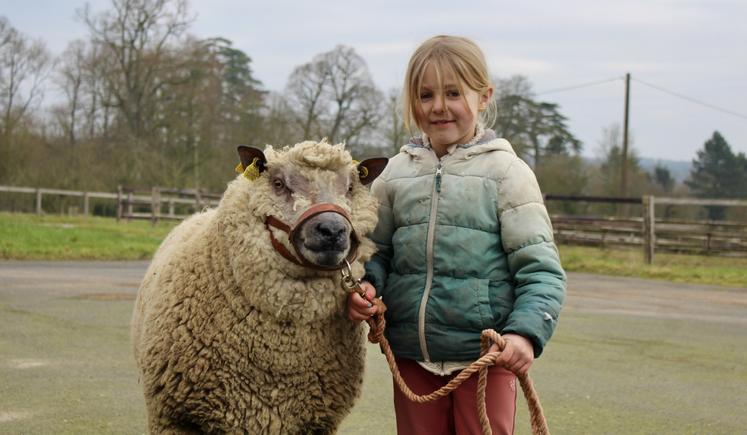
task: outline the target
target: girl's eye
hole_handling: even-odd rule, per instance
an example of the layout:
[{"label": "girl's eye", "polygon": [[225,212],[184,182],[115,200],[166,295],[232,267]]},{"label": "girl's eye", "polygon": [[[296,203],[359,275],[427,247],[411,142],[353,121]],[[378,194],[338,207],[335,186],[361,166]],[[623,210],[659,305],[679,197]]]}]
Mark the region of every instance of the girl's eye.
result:
[{"label": "girl's eye", "polygon": [[286,187],[284,181],[278,178],[277,178],[273,180],[273,185],[275,189],[280,190],[285,188]]},{"label": "girl's eye", "polygon": [[460,94],[459,90],[448,90],[447,92],[447,96],[450,97],[459,97],[460,95]]},{"label": "girl's eye", "polygon": [[425,100],[430,98],[432,97],[432,93],[428,92],[421,92],[420,94],[420,98],[421,100]]}]

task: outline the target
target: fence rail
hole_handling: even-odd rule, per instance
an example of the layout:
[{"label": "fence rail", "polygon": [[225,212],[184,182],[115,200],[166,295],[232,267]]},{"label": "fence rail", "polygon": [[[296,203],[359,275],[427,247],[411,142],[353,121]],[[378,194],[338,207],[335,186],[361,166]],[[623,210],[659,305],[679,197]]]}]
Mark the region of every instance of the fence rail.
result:
[{"label": "fence rail", "polygon": [[[747,200],[677,198],[645,196],[640,198],[630,197],[606,197],[546,195],[544,201],[600,203],[618,204],[627,207],[642,205],[641,216],[631,217],[552,215],[552,220],[556,239],[561,243],[607,247],[622,246],[636,246],[642,248],[647,262],[652,263],[656,252],[667,252],[733,256],[747,256],[747,223],[722,221],[691,221],[656,218],[655,206],[702,206],[747,207]],[[178,189],[155,187],[148,191],[120,186],[116,193],[78,191],[28,187],[0,186],[0,192],[30,194],[36,196],[35,209],[36,214],[43,214],[43,196],[65,196],[83,198],[83,214],[90,215],[90,199],[115,200],[117,220],[148,219],[155,223],[161,219],[183,219],[195,212],[218,204],[221,194],[192,189]]]},{"label": "fence rail", "polygon": [[[36,197],[34,210],[37,215],[44,214],[43,200],[45,196],[79,197],[83,200],[83,215],[90,215],[90,199],[114,200],[117,205],[116,219],[149,219],[155,223],[160,219],[184,219],[194,212],[210,206],[217,206],[221,194],[192,189],[179,189],[155,187],[148,191],[141,191],[131,188],[120,186],[117,192],[95,192],[42,188],[7,186],[0,186],[0,192],[11,193],[32,194]],[[163,207],[167,207],[167,212],[163,212]]]},{"label": "fence rail", "polygon": [[560,243],[599,246],[642,246],[646,263],[652,263],[656,252],[668,252],[693,254],[747,257],[747,223],[722,221],[690,221],[657,219],[655,211],[655,206],[702,206],[747,207],[747,201],[741,200],[678,198],[645,196],[641,198],[594,197],[546,195],[545,201],[582,202],[620,204],[637,204],[642,206],[641,216],[633,218],[557,215],[551,216],[556,238]]}]

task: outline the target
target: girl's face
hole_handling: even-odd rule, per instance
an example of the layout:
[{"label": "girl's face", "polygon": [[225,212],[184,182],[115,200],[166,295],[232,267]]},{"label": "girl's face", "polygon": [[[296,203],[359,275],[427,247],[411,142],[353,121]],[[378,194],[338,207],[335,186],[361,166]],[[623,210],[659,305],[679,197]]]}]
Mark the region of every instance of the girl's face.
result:
[{"label": "girl's face", "polygon": [[464,96],[460,90],[459,83],[453,73],[445,68],[442,79],[443,88],[439,88],[435,66],[431,64],[426,67],[419,93],[419,104],[416,103],[415,113],[418,126],[428,137],[434,150],[439,157],[445,154],[448,147],[454,144],[463,144],[468,142],[473,138],[478,120],[478,114],[484,107],[493,92],[491,88],[484,96],[463,85]]}]

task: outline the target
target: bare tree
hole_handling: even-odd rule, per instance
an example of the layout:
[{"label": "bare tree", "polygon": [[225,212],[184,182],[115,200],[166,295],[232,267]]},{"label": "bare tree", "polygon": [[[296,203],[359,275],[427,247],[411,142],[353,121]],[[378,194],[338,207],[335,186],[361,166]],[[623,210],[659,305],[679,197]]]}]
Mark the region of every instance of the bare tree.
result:
[{"label": "bare tree", "polygon": [[75,147],[78,139],[77,135],[80,128],[81,118],[85,116],[84,93],[87,66],[86,45],[81,39],[71,42],[61,56],[59,66],[54,81],[65,96],[66,100],[64,105],[56,109],[57,121],[67,138],[70,147]]},{"label": "bare tree", "polygon": [[290,145],[300,141],[309,136],[302,131],[302,127],[295,117],[293,108],[285,95],[275,92],[271,92],[266,97],[262,113],[263,125],[258,138],[252,137],[246,139],[252,145],[272,144],[283,145]]},{"label": "bare tree", "polygon": [[327,101],[328,97],[327,92],[330,70],[327,64],[317,57],[313,61],[295,68],[290,77],[286,89],[290,103],[294,107],[297,119],[302,127],[303,138],[308,138],[312,135],[321,134],[320,118],[326,117]]},{"label": "bare tree", "polygon": [[186,0],[112,0],[112,9],[93,15],[88,4],[80,13],[91,34],[93,43],[99,46],[99,56],[109,61],[101,63],[106,69],[105,77],[107,89],[111,94],[113,104],[124,119],[131,134],[137,139],[143,139],[152,133],[157,121],[155,100],[159,97],[159,92],[165,83],[162,78],[168,75],[163,71],[172,67],[166,61],[170,44],[176,41],[184,35],[190,22],[188,15]]},{"label": "bare tree", "polygon": [[28,113],[31,108],[41,100],[43,93],[42,85],[49,73],[52,65],[51,58],[43,42],[30,39],[13,28],[4,17],[0,17],[0,110],[2,114],[0,129],[0,178],[6,178],[10,167],[12,140],[14,131],[19,123]]},{"label": "bare tree", "polygon": [[380,121],[383,96],[373,83],[364,60],[350,47],[339,45],[332,50],[315,56],[312,61],[296,68],[291,75],[286,90],[299,122],[303,127],[304,138],[315,136],[327,137],[330,142],[346,142],[355,148],[356,142],[370,134]]},{"label": "bare tree", "polygon": [[404,125],[402,114],[401,90],[394,88],[389,91],[386,100],[385,111],[382,124],[383,140],[388,150],[394,154],[398,153],[401,146],[405,144],[408,138],[409,133]]}]

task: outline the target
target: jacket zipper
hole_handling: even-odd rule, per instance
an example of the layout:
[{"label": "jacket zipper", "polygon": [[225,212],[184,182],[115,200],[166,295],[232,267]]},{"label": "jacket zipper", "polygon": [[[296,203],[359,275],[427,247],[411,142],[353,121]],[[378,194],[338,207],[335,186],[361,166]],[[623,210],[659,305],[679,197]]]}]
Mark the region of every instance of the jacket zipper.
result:
[{"label": "jacket zipper", "polygon": [[435,236],[436,212],[439,200],[439,195],[441,190],[442,170],[441,160],[439,159],[434,181],[431,198],[431,206],[428,225],[426,252],[427,269],[426,272],[426,283],[420,305],[418,319],[418,329],[421,353],[426,362],[430,362],[430,358],[427,347],[425,333],[425,317],[426,307],[433,280],[433,261],[434,253],[433,251]]}]

